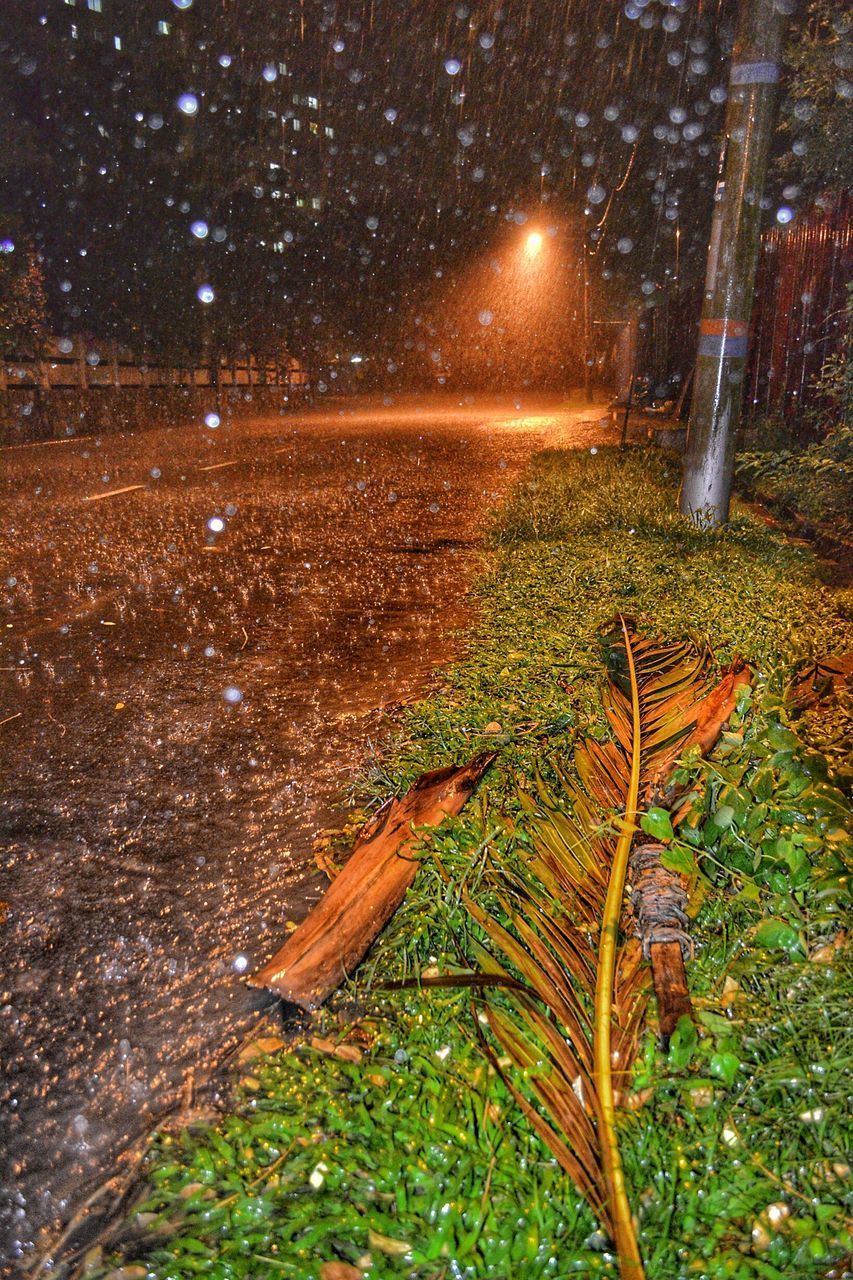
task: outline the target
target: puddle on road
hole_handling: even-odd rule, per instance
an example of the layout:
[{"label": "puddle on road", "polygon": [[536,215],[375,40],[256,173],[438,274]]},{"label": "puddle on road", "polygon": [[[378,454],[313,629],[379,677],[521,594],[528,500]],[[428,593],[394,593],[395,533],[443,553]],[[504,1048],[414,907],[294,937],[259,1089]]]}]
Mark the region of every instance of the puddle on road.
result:
[{"label": "puddle on road", "polygon": [[[323,883],[309,855],[315,832],[340,820],[342,794],[390,728],[386,708],[415,694],[432,668],[451,656],[453,631],[466,621],[465,588],[474,570],[485,515],[540,441],[523,419],[492,434],[441,416],[405,429],[382,416],[312,429],[273,422],[233,429],[226,447],[242,449],[245,462],[189,484],[185,434],[159,432],[31,454],[7,466],[6,621],[0,717],[22,713],[0,742],[4,787],[1,898],[10,904],[0,941],[0,1033],[6,1068],[0,1138],[7,1160],[2,1229],[10,1254],[27,1254],[35,1230],[66,1215],[120,1148],[180,1094],[188,1069],[203,1071],[236,1041],[263,1000],[239,979],[277,947],[288,921],[303,914]],[[78,501],[95,479],[132,479],[151,467],[174,480],[88,507]]]}]

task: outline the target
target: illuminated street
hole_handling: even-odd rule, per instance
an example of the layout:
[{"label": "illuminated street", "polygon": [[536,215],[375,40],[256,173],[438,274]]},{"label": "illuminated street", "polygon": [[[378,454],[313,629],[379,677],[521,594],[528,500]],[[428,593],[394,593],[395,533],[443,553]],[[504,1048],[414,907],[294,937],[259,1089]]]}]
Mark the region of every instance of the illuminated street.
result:
[{"label": "illuminated street", "polygon": [[5,864],[0,896],[9,905],[2,946],[4,1060],[9,1066],[3,1138],[35,1222],[61,1209],[57,1202],[177,1095],[189,1070],[201,1071],[226,1051],[260,1002],[240,980],[324,883],[311,860],[312,838],[341,814],[341,790],[365,768],[392,725],[394,711],[452,651],[487,514],[536,448],[547,442],[591,444],[613,436],[595,408],[561,409],[557,401],[454,404],[449,398],[277,419],[4,450],[5,563],[14,568],[4,589],[3,718],[16,716],[3,737]]}]

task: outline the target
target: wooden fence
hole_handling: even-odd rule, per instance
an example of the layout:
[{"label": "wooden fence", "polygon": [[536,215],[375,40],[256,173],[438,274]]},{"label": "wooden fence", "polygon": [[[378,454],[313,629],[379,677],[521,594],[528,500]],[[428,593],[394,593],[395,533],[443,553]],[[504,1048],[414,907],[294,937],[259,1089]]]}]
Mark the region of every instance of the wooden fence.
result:
[{"label": "wooden fence", "polygon": [[[0,360],[0,392],[33,391],[141,388],[207,387],[215,385],[215,369],[208,365],[194,367],[139,360],[128,350],[114,343],[88,341],[80,336],[73,338],[52,338],[47,340],[38,356],[26,355]],[[218,372],[219,387],[275,386],[307,389],[310,376],[296,357],[286,357],[280,361],[259,362],[255,356],[247,356],[237,360],[222,360]]]}]

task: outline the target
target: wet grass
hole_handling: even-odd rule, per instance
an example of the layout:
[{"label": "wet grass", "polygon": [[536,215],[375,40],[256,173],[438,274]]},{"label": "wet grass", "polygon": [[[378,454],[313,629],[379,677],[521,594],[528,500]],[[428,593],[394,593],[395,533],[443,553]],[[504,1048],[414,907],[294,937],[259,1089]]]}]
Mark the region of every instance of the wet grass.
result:
[{"label": "wet grass", "polygon": [[744,514],[720,535],[701,534],[675,514],[672,466],[662,454],[542,454],[495,522],[489,569],[477,588],[482,608],[467,651],[440,689],[409,712],[395,753],[363,780],[362,797],[401,789],[424,768],[464,758],[490,741],[503,747],[499,761],[469,808],[433,836],[414,888],[350,988],[320,1016],[302,1046],[263,1054],[246,1065],[227,1117],[157,1138],[150,1159],[150,1187],[118,1255],[91,1255],[88,1275],[183,1277],[434,1278],[616,1276],[614,1261],[593,1220],[480,1053],[473,1033],[471,996],[465,990],[387,989],[387,982],[452,971],[466,954],[472,923],[459,898],[462,885],[477,899],[489,849],[508,856],[523,832],[516,789],[553,755],[565,759],[576,735],[605,733],[598,697],[603,678],[595,631],[618,610],[634,615],[641,631],[708,637],[722,661],[738,653],[754,664],[755,682],[710,762],[692,768],[694,800],[684,834],[669,854],[692,878],[696,957],[689,971],[699,1025],[680,1027],[664,1060],[649,1034],[637,1065],[632,1102],[622,1119],[626,1168],[648,1274],[653,1280],[818,1277],[852,1245],[843,1213],[848,1170],[846,1103],[852,1047],[849,1023],[850,960],[842,927],[851,814],[840,791],[848,724],[838,710],[793,724],[780,694],[796,661],[851,647],[844,597],[823,584],[812,558]]}]

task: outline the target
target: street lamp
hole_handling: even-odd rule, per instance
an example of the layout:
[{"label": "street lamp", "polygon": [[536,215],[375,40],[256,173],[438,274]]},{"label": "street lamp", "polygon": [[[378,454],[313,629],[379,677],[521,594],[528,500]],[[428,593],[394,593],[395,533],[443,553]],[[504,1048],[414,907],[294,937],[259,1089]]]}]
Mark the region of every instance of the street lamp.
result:
[{"label": "street lamp", "polygon": [[536,256],[542,248],[543,240],[542,234],[534,231],[528,235],[525,248],[526,254],[530,257]]}]

